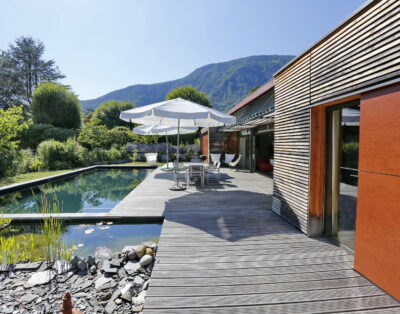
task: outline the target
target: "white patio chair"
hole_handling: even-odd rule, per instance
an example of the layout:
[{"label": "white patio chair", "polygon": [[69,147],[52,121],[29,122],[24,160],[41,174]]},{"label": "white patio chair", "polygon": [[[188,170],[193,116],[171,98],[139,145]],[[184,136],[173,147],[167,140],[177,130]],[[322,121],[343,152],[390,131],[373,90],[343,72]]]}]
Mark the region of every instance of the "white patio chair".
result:
[{"label": "white patio chair", "polygon": [[147,164],[152,165],[156,165],[157,159],[157,155],[159,154],[155,153],[145,153],[145,156]]},{"label": "white patio chair", "polygon": [[211,163],[214,165],[219,162],[220,162],[221,154],[210,153]]},{"label": "white patio chair", "polygon": [[178,165],[175,161],[173,164],[174,169],[173,174],[174,172],[174,181],[179,181],[180,178],[184,180],[186,180],[187,174],[187,168],[182,165],[184,164],[180,164]]},{"label": "white patio chair", "polygon": [[225,154],[225,158],[224,161],[227,165],[228,164],[234,160],[235,154]]},{"label": "white patio chair", "polygon": [[235,168],[238,164],[241,158],[241,155],[239,155],[237,159],[235,161],[231,162],[228,163],[229,167],[231,168]]},{"label": "white patio chair", "polygon": [[211,165],[205,169],[205,171],[207,183],[209,183],[211,177],[215,178],[216,182],[219,183],[220,181],[220,168],[221,162],[219,162],[215,165]]},{"label": "white patio chair", "polygon": [[204,166],[192,165],[190,165],[187,170],[186,176],[186,180],[187,184],[186,189],[189,189],[190,183],[193,178],[195,180],[200,178],[201,186],[204,187],[204,179],[205,175],[204,174]]}]

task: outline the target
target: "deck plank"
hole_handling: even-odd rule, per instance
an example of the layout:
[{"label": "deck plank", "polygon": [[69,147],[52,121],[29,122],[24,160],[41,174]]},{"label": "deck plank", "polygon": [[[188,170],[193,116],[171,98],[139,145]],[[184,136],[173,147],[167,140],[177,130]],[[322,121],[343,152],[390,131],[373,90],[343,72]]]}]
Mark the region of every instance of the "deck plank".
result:
[{"label": "deck plank", "polygon": [[223,169],[221,185],[211,185],[204,188],[194,187],[187,191],[175,192],[168,190],[172,183],[170,173],[164,173],[157,168],[132,193],[111,211],[110,215],[164,218],[156,260],[145,305],[145,313],[330,313],[338,312],[371,313],[400,313],[400,306],[396,301],[352,269],[354,257],[324,238],[309,238],[272,212],[272,179],[262,175]]}]

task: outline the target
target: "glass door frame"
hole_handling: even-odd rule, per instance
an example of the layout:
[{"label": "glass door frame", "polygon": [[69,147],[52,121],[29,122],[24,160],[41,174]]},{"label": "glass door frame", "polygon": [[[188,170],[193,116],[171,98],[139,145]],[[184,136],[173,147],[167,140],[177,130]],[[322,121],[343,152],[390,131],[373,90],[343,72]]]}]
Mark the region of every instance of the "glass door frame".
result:
[{"label": "glass door frame", "polygon": [[341,132],[341,109],[357,105],[360,105],[360,100],[356,99],[351,101],[332,106],[326,108],[326,128],[325,137],[326,141],[325,148],[325,173],[324,204],[323,218],[324,224],[324,234],[330,237],[334,242],[354,254],[353,250],[344,245],[333,237],[338,234],[338,222],[340,202],[340,177],[341,155],[341,151],[340,147],[342,135]]}]

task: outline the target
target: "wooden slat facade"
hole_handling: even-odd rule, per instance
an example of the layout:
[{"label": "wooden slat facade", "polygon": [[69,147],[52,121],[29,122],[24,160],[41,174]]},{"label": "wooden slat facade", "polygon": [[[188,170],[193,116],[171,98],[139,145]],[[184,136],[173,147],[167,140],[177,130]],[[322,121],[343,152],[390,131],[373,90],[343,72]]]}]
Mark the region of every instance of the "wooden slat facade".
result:
[{"label": "wooden slat facade", "polygon": [[400,80],[400,0],[377,0],[371,2],[347,21],[275,75],[275,158],[273,210],[288,220],[306,233],[310,232],[309,220],[310,124],[310,106],[327,102],[363,91],[391,84]]}]

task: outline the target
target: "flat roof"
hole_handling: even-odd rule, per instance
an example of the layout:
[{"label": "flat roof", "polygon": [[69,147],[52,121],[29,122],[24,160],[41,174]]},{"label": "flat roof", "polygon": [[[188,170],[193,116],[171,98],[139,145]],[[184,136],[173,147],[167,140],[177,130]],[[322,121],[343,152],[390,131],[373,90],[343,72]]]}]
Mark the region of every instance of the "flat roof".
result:
[{"label": "flat roof", "polygon": [[274,77],[279,74],[281,73],[289,67],[306,54],[308,53],[315,47],[333,35],[342,28],[348,23],[354,19],[365,10],[370,6],[371,6],[375,3],[377,3],[382,0],[369,0],[361,6],[356,10],[349,16],[336,26],[333,30],[329,32],[317,41],[311,46],[303,52],[289,62],[276,72],[273,76]]},{"label": "flat roof", "polygon": [[227,113],[231,114],[237,111],[245,106],[251,102],[273,88],[275,84],[273,77],[272,79],[268,81],[268,82],[261,86],[256,90],[254,92],[247,96],[238,103],[229,109]]}]

